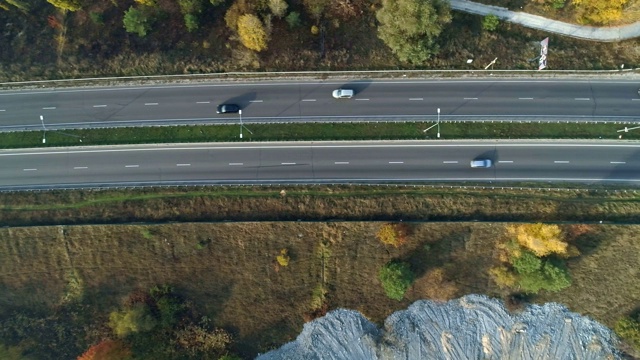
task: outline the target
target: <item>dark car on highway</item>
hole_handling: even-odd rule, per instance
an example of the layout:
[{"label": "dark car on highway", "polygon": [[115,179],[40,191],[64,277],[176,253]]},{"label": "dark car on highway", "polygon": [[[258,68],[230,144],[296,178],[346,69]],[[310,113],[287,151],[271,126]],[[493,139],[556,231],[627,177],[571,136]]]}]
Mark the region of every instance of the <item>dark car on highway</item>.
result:
[{"label": "dark car on highway", "polygon": [[238,113],[240,109],[239,105],[233,104],[222,104],[217,107],[217,113],[219,114],[234,113]]}]

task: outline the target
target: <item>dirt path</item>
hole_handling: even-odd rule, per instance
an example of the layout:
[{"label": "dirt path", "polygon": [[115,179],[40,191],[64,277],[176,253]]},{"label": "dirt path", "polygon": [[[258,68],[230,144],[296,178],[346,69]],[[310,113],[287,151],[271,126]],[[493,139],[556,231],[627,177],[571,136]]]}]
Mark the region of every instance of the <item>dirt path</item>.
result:
[{"label": "dirt path", "polygon": [[610,42],[630,39],[640,37],[640,21],[629,25],[612,27],[602,27],[582,26],[549,19],[540,16],[519,12],[511,11],[505,8],[477,3],[465,0],[450,0],[451,8],[459,11],[481,15],[496,15],[502,20],[518,24],[527,27],[576,38],[595,41]]}]

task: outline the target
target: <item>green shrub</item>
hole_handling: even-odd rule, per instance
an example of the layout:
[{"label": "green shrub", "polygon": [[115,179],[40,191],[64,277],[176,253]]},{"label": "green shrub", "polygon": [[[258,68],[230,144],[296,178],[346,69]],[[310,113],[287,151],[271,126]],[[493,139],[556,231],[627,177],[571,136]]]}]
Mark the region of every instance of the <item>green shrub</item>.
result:
[{"label": "green shrub", "polygon": [[500,19],[495,15],[488,15],[482,18],[482,28],[487,31],[495,31],[500,23]]},{"label": "green shrub", "polygon": [[285,19],[288,24],[290,28],[295,28],[301,25],[300,15],[298,12],[292,11],[294,12],[289,13]]},{"label": "green shrub", "polygon": [[185,14],[184,17],[185,25],[188,31],[188,32],[192,32],[196,31],[199,27],[199,24],[197,16],[192,14]]},{"label": "green shrub", "polygon": [[131,308],[112,312],[109,317],[109,326],[117,337],[124,337],[133,333],[149,331],[155,327],[157,322],[150,312],[148,306],[145,304],[139,303],[132,306]]},{"label": "green shrub", "polygon": [[537,293],[541,290],[545,290],[553,292],[559,291],[571,285],[571,281],[567,268],[562,264],[549,259],[544,261],[540,261],[540,266],[538,269],[525,273],[518,272],[518,284],[523,291],[527,293]]},{"label": "green shrub", "polygon": [[379,273],[379,278],[386,294],[390,298],[398,301],[402,300],[406,291],[414,281],[415,276],[407,263],[399,262],[390,262],[383,266]]},{"label": "green shrub", "polygon": [[636,320],[631,317],[624,317],[615,323],[614,330],[619,336],[627,341],[636,348],[640,350],[640,322]]},{"label": "green shrub", "polygon": [[135,8],[132,5],[125,13],[123,20],[124,27],[126,31],[130,33],[134,33],[141,37],[146,36],[151,27],[151,23],[149,17],[145,12]]}]

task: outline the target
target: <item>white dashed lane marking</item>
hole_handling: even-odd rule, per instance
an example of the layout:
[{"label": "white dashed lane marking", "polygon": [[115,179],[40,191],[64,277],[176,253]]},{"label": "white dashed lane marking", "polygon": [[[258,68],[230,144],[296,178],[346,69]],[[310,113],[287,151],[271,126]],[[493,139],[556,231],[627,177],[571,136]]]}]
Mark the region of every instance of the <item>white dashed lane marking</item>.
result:
[{"label": "white dashed lane marking", "polygon": [[244,164],[242,163],[229,163],[229,166],[241,166]]},{"label": "white dashed lane marking", "polygon": [[261,103],[264,101],[262,100],[252,100],[248,102],[252,103]]},{"label": "white dashed lane marking", "polygon": [[85,169],[88,169],[88,167],[84,166],[79,166],[77,167],[72,168],[75,170]]},{"label": "white dashed lane marking", "polygon": [[53,110],[57,108],[55,107],[44,107],[41,109],[46,110]]},{"label": "white dashed lane marking", "polygon": [[614,164],[626,164],[626,162],[622,161],[612,161],[609,163]]},{"label": "white dashed lane marking", "polygon": [[317,100],[315,99],[304,99],[301,101],[306,102],[314,102]]},{"label": "white dashed lane marking", "polygon": [[478,98],[464,98],[464,100],[478,100]]},{"label": "white dashed lane marking", "polygon": [[589,98],[575,98],[576,101],[588,101],[591,99]]},{"label": "white dashed lane marking", "polygon": [[334,162],[334,164],[339,165],[345,165],[350,163],[348,162]]},{"label": "white dashed lane marking", "polygon": [[146,106],[153,106],[158,105],[158,103],[145,103]]},{"label": "white dashed lane marking", "polygon": [[354,99],[357,101],[368,101],[371,99],[365,98],[362,98],[358,99]]},{"label": "white dashed lane marking", "polygon": [[519,98],[519,100],[533,100],[533,98],[531,97],[525,98],[527,97],[523,98]]},{"label": "white dashed lane marking", "polygon": [[443,161],[444,164],[456,164],[459,162],[457,161]]},{"label": "white dashed lane marking", "polygon": [[197,104],[208,104],[211,102],[209,101],[201,101],[197,102]]},{"label": "white dashed lane marking", "polygon": [[176,166],[180,167],[191,166],[191,164],[183,163],[178,163],[180,164],[176,164]]},{"label": "white dashed lane marking", "polygon": [[37,169],[33,168],[29,168],[27,169],[23,169],[23,171],[37,171]]},{"label": "white dashed lane marking", "polygon": [[281,163],[281,165],[296,165],[296,163],[290,162],[285,162]]},{"label": "white dashed lane marking", "polygon": [[568,161],[554,161],[554,163],[559,164],[566,164],[571,162]]},{"label": "white dashed lane marking", "polygon": [[107,107],[107,105],[93,105],[94,108],[98,108]]},{"label": "white dashed lane marking", "polygon": [[390,161],[389,164],[402,164],[405,162],[399,161]]},{"label": "white dashed lane marking", "polygon": [[409,98],[410,101],[421,101],[424,99],[422,98]]},{"label": "white dashed lane marking", "polygon": [[125,165],[125,168],[137,168],[140,166],[138,165]]},{"label": "white dashed lane marking", "polygon": [[513,163],[513,161],[498,161],[498,163]]}]

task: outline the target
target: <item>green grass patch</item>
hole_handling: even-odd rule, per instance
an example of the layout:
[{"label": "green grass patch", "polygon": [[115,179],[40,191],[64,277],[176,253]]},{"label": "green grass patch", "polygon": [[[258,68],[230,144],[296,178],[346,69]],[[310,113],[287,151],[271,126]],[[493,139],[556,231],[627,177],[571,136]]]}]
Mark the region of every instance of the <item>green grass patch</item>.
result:
[{"label": "green grass patch", "polygon": [[[8,148],[133,144],[158,143],[217,142],[230,142],[239,141],[239,125],[194,125],[188,126],[142,127],[46,131],[46,144],[42,143],[42,131],[0,133],[0,147]],[[354,123],[250,124],[246,126],[253,132],[243,131],[244,141],[285,141],[370,140],[393,139],[399,140],[420,139],[434,139],[436,135],[436,128],[431,129],[427,133],[423,132],[435,122],[385,122],[383,123]],[[540,123],[536,122],[520,123],[493,122],[441,122],[441,139],[448,139],[616,139],[622,134],[624,139],[640,139],[640,131],[633,131],[619,134],[617,130],[623,129],[625,125],[610,123]]]}]

